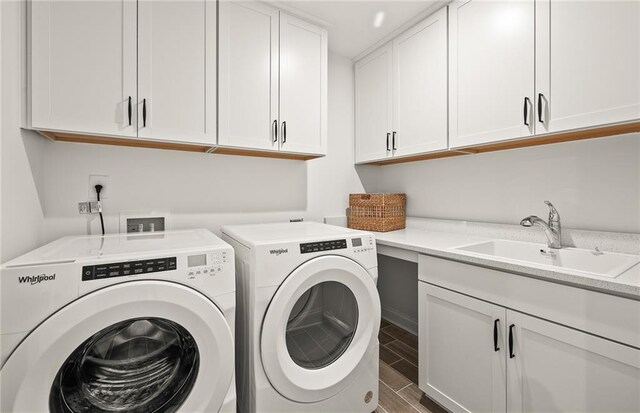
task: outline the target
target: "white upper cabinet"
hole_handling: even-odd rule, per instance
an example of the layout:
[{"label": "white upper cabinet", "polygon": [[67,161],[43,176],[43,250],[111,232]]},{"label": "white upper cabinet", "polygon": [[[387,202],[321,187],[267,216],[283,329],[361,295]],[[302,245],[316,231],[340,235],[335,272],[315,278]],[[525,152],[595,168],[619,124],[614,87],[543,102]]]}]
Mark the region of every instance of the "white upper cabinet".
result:
[{"label": "white upper cabinet", "polygon": [[325,30],[280,12],[262,3],[222,1],[220,5],[219,28],[219,135],[218,142],[221,146],[321,155],[326,153],[327,117],[327,57],[328,51],[327,34]]},{"label": "white upper cabinet", "polygon": [[450,120],[449,139],[451,147],[459,147],[495,141],[520,138],[532,135],[534,131],[533,107],[534,97],[534,0],[506,1],[456,0],[450,6],[449,32],[450,36],[449,116]]},{"label": "white upper cabinet", "polygon": [[540,105],[541,113],[536,111],[536,133],[554,132],[632,120],[640,118],[640,1],[584,1],[538,0],[536,4],[536,106]]},{"label": "white upper cabinet", "polygon": [[363,162],[383,159],[391,155],[392,105],[392,45],[390,43],[359,61],[355,65],[355,113],[356,131],[355,144],[356,162]]},{"label": "white upper cabinet", "polygon": [[[136,136],[135,102],[136,98],[136,2],[127,0],[121,1],[31,1],[31,34],[30,119],[31,127],[44,130],[55,130],[125,136]],[[131,99],[131,119],[129,115],[129,103]]]},{"label": "white upper cabinet", "polygon": [[199,143],[214,145],[216,141],[216,2],[211,0],[165,1],[164,0],[138,1],[138,137]]},{"label": "white upper cabinet", "polygon": [[355,76],[356,162],[380,161],[397,156],[406,156],[447,149],[447,8],[445,7],[402,34],[386,45],[357,62],[355,66]]},{"label": "white upper cabinet", "polygon": [[326,153],[327,119],[327,60],[328,40],[326,30],[280,12],[280,48],[279,59],[280,77],[279,112],[282,150],[294,152],[320,154]]},{"label": "white upper cabinet", "polygon": [[393,130],[394,156],[400,156],[445,149],[447,146],[447,8],[443,8],[425,20],[393,40]]},{"label": "white upper cabinet", "polygon": [[514,348],[507,363],[508,384],[507,411],[515,413],[526,412],[640,412],[640,350],[553,323],[512,311],[507,311],[507,322],[513,338]]},{"label": "white upper cabinet", "polygon": [[222,145],[245,148],[278,150],[279,146],[277,131],[279,126],[278,111],[278,45],[279,31],[278,27],[279,15],[278,11],[260,3],[221,1],[219,7],[219,128],[218,144]]}]

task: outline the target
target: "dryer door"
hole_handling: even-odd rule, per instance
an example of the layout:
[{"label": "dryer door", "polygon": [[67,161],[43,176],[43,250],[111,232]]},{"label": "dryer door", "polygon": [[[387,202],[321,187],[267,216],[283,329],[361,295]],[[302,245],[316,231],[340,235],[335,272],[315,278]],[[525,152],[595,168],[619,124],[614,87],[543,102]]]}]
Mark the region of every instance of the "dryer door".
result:
[{"label": "dryer door", "polygon": [[302,402],[315,402],[329,398],[341,391],[356,378],[364,366],[363,359],[369,360],[376,348],[381,311],[378,293],[373,279],[365,269],[354,261],[340,256],[322,256],[306,262],[289,275],[276,292],[266,312],[262,327],[261,344],[262,363],[270,382],[279,393],[293,401]]},{"label": "dryer door", "polygon": [[207,297],[192,289],[175,283],[159,281],[134,281],[101,289],[82,297],[63,308],[42,323],[21,343],[7,361],[0,372],[1,388],[1,411],[49,411],[53,413],[82,412],[172,412],[180,409],[186,411],[219,411],[232,382],[234,366],[232,333],[222,312]]}]

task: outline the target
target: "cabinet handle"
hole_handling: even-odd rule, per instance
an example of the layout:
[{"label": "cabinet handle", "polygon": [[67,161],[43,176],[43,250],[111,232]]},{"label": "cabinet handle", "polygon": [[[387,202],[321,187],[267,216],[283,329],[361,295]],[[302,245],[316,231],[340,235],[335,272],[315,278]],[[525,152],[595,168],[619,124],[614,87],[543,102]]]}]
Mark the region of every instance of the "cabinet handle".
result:
[{"label": "cabinet handle", "polygon": [[509,339],[508,337],[509,345],[509,356],[510,358],[514,358],[515,357],[513,345],[514,345],[513,340],[513,330],[515,326],[514,324],[511,324],[509,328]]},{"label": "cabinet handle", "polygon": [[396,143],[396,131],[393,131],[392,136],[392,148],[394,151],[397,150]]},{"label": "cabinet handle", "polygon": [[278,141],[278,124],[277,120],[274,120],[273,122],[274,132],[274,136],[273,141],[274,143]]},{"label": "cabinet handle", "polygon": [[538,120],[540,123],[544,123],[543,116],[543,103],[544,95],[541,93],[539,93],[538,96]]},{"label": "cabinet handle", "polygon": [[529,112],[530,99],[527,97],[525,97],[524,100],[523,113],[524,121],[524,125],[529,126],[528,116]]},{"label": "cabinet handle", "polygon": [[499,319],[495,319],[494,322],[493,336],[494,346],[494,351],[496,352],[500,350],[498,343],[498,333]]},{"label": "cabinet handle", "polygon": [[286,143],[287,139],[286,134],[286,122],[282,122],[282,144]]},{"label": "cabinet handle", "polygon": [[143,99],[143,106],[142,110],[143,120],[143,127],[146,127],[146,99],[147,98]]},{"label": "cabinet handle", "polygon": [[389,144],[390,138],[390,133],[387,133],[386,136],[386,149],[387,151],[391,151]]},{"label": "cabinet handle", "polygon": [[132,124],[132,98],[130,95],[128,98],[128,123],[130,127]]}]

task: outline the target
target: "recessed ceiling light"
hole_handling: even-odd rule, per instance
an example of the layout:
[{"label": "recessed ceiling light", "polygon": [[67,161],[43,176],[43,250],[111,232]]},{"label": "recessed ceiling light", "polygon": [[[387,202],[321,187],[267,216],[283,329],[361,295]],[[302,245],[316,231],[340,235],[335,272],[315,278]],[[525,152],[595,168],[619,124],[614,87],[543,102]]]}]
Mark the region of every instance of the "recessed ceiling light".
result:
[{"label": "recessed ceiling light", "polygon": [[374,22],[373,24],[375,28],[377,28],[381,27],[384,21],[385,17],[385,13],[384,11],[381,11],[377,12],[374,18]]}]

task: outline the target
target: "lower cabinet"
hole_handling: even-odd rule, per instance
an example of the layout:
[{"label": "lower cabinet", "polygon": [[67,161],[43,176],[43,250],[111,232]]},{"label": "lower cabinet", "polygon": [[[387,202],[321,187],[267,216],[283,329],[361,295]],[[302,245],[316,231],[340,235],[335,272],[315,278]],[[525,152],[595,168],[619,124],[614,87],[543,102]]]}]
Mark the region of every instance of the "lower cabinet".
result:
[{"label": "lower cabinet", "polygon": [[640,411],[640,350],[564,326],[465,295],[425,283],[419,282],[420,388],[432,399],[454,412],[498,411],[517,412],[623,412]]}]

